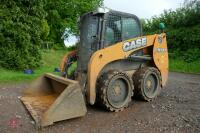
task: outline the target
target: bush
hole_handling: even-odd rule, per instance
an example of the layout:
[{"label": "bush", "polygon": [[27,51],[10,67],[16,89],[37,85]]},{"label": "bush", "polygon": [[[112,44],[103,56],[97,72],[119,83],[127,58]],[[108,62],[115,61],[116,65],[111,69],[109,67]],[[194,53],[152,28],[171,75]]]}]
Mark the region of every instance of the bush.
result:
[{"label": "bush", "polygon": [[71,1],[61,0],[54,1],[56,0],[1,0],[0,3],[0,62],[0,66],[9,69],[16,69],[20,70],[28,68],[34,68],[40,65],[41,54],[39,48],[48,49],[65,49],[63,39],[67,37],[67,33],[64,37],[61,36],[65,33],[65,29],[68,28],[74,34],[78,34],[78,28],[76,23],[80,15],[84,14],[86,12],[90,11],[95,8],[102,4],[102,0],[75,0]]},{"label": "bush", "polygon": [[166,28],[165,32],[167,33],[167,41],[170,54],[171,53],[170,57],[172,58],[181,59],[185,61],[186,62],[192,62],[196,60],[200,60],[200,18],[200,2],[196,0],[192,0],[190,1],[185,1],[184,6],[185,4],[185,6],[174,11],[170,10],[168,11],[164,11],[164,13],[159,16],[155,16],[151,19],[144,21],[143,19],[142,23],[144,28],[144,33],[146,34],[150,34],[159,33],[159,29],[158,27],[160,22],[164,22],[166,24]]},{"label": "bush", "polygon": [[169,56],[171,59],[182,60],[185,62],[189,63],[197,61],[200,61],[200,56],[199,52],[200,54],[200,49],[189,49],[186,51],[176,50],[171,53],[169,53]]},{"label": "bush", "polygon": [[183,52],[183,57],[184,61],[188,62],[188,63],[196,61],[200,59],[200,49],[188,49],[184,54]]},{"label": "bush", "polygon": [[43,0],[29,1],[25,0],[13,1],[15,0],[11,0],[7,1],[1,1],[0,4],[0,12],[1,10],[0,19],[0,55],[0,66],[9,69],[18,69],[20,70],[28,68],[34,68],[40,65],[41,54],[39,50],[40,44],[43,42],[42,37],[46,37],[45,36],[43,29],[48,29],[46,28],[42,28],[46,21],[40,21],[45,18],[46,14],[42,7],[43,3]]},{"label": "bush", "polygon": [[10,69],[22,70],[28,68],[35,68],[39,66],[40,65],[41,55],[38,48],[34,46],[34,47],[29,46],[31,47],[26,48],[23,50],[19,49],[21,48],[11,47],[1,47],[0,50],[1,51],[0,55],[1,61],[0,60],[0,65],[5,68]]},{"label": "bush", "polygon": [[54,47],[51,47],[55,50],[66,50],[67,49],[64,44],[60,43],[58,43],[52,46]]},{"label": "bush", "polygon": [[183,27],[176,29],[169,29],[166,31],[167,35],[168,47],[170,52],[176,51],[177,50],[184,51],[188,51],[188,49],[200,49],[200,24],[192,27],[186,27],[188,28],[184,27],[183,29]]},{"label": "bush", "polygon": [[200,1],[196,0],[192,0],[188,2],[186,0],[185,5],[185,6],[181,8],[179,8],[174,11],[170,10],[166,10],[159,16],[155,16],[150,19],[147,20],[143,22],[144,31],[149,32],[153,32],[157,30],[158,30],[158,26],[160,22],[162,22],[166,24],[167,29],[176,29],[182,27],[191,27],[200,24]]}]

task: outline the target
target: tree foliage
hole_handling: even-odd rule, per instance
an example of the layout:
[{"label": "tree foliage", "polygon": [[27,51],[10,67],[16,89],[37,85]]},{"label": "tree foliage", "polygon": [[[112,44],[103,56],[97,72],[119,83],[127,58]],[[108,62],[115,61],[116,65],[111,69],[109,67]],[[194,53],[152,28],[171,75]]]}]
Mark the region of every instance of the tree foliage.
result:
[{"label": "tree foliage", "polygon": [[[49,0],[46,5],[44,9],[48,12],[47,19],[50,26],[51,31],[50,32],[49,39],[55,43],[61,43],[62,46],[63,44],[63,39],[68,37],[68,34],[64,31],[67,31],[64,29],[68,28],[72,33],[76,34],[78,33],[77,22],[80,16],[83,14],[96,8],[103,3],[101,3],[101,0],[69,0],[67,3],[66,0],[56,0],[58,1],[53,0]],[[64,37],[61,39],[62,35]]]},{"label": "tree foliage", "polygon": [[174,55],[177,55],[173,57],[178,57],[185,60],[186,61],[191,62],[195,60],[200,59],[199,52],[200,54],[200,1],[196,0],[192,0],[188,1],[186,0],[183,7],[179,8],[174,11],[170,10],[166,10],[159,16],[155,16],[148,20],[143,20],[142,22],[144,29],[145,34],[159,33],[159,27],[158,27],[160,22],[164,22],[165,23],[167,28],[166,29],[168,43],[169,51],[176,54]]},{"label": "tree foliage", "polygon": [[144,26],[144,30],[148,32],[150,31],[154,31],[158,29],[158,26],[160,22],[164,22],[165,23],[167,28],[170,29],[178,28],[183,27],[189,27],[194,26],[198,24],[200,24],[200,1],[194,0],[192,1],[185,1],[184,6],[181,8],[176,9],[175,11],[171,10],[164,10],[164,12],[159,16],[155,16],[150,19],[146,20],[146,22]]},{"label": "tree foliage", "polygon": [[14,68],[17,69],[24,69],[30,67],[37,67],[41,58],[39,51],[39,47],[43,40],[42,36],[45,32],[42,27],[43,27],[43,23],[41,23],[45,20],[46,14],[45,10],[43,9],[44,3],[43,1],[37,0],[30,1],[26,0],[8,0],[10,1],[5,0],[1,0],[0,7],[0,42],[0,66],[12,69]]},{"label": "tree foliage", "polygon": [[67,27],[73,34],[77,34],[78,30],[76,24],[79,16],[86,12],[95,8],[101,4],[101,0],[39,0],[1,0],[0,3],[0,63],[0,67],[11,69],[19,69],[34,68],[40,66],[41,55],[40,50],[44,44],[49,43],[54,45],[64,46],[63,40],[68,34],[64,32]]}]

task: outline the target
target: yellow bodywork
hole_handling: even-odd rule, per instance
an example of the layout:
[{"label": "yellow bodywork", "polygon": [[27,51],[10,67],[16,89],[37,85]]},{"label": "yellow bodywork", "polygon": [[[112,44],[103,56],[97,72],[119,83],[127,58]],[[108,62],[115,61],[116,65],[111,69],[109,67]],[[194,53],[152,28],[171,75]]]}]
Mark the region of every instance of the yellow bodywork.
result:
[{"label": "yellow bodywork", "polygon": [[[87,99],[89,103],[93,105],[95,103],[96,95],[96,84],[98,76],[103,68],[109,63],[117,60],[127,58],[129,55],[138,50],[147,48],[151,46],[153,46],[153,58],[155,66],[159,69],[161,74],[162,80],[162,85],[163,87],[166,83],[168,76],[168,56],[166,39],[166,35],[167,34],[163,33],[159,35],[158,34],[146,36],[144,36],[132,39],[122,42],[118,43],[100,50],[95,52],[92,56],[88,65],[88,76],[87,81],[88,85],[87,90]],[[123,50],[123,46],[125,42],[131,42],[131,41],[139,39],[140,38],[147,38],[147,42],[145,46],[130,50],[126,52]],[[159,42],[159,38],[161,41],[163,42]]]}]

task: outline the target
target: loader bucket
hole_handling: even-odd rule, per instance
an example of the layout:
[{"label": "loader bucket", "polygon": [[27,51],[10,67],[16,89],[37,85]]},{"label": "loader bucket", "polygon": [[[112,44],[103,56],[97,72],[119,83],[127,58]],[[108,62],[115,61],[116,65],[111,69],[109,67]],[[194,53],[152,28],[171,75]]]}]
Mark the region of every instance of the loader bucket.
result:
[{"label": "loader bucket", "polygon": [[84,116],[87,112],[86,107],[85,100],[78,82],[73,80],[67,79],[51,74],[46,74],[42,76],[41,76],[30,85],[29,88],[24,91],[24,95],[20,98],[22,102],[28,110],[35,121],[37,126],[40,127],[51,125],[55,122],[73,118],[78,117]]}]

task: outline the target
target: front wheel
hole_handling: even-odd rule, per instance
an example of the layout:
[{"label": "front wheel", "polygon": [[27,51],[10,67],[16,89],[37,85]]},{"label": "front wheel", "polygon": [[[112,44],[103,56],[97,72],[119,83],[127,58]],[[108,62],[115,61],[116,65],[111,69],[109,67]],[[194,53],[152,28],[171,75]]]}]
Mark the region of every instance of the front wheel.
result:
[{"label": "front wheel", "polygon": [[134,83],[136,96],[137,96],[146,101],[150,101],[157,97],[159,95],[161,88],[161,78],[160,73],[156,68],[152,67],[148,67],[146,68],[142,68],[135,72],[135,74],[133,76],[133,81]]},{"label": "front wheel", "polygon": [[131,97],[133,96],[133,86],[131,81],[128,76],[124,73],[116,71],[109,71],[109,72],[104,74],[99,80],[99,84],[97,89],[98,93],[97,95],[99,103],[108,110],[116,112],[121,111],[126,107],[127,107],[130,101],[131,101]]}]

